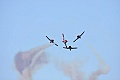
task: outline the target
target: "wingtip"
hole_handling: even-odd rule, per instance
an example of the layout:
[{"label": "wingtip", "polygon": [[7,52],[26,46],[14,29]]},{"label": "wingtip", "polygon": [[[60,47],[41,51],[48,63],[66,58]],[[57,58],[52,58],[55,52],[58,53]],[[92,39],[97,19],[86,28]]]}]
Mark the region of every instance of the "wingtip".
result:
[{"label": "wingtip", "polygon": [[72,41],[75,42],[77,40]]},{"label": "wingtip", "polygon": [[54,45],[59,46],[57,44]]}]

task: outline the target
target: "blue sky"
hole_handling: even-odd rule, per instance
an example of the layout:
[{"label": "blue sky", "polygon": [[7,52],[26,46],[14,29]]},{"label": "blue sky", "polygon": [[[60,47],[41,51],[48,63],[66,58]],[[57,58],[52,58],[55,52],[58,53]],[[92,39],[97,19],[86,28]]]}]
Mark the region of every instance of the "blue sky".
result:
[{"label": "blue sky", "polygon": [[[40,70],[37,71],[34,75],[34,80],[61,80],[60,78],[60,77],[64,78],[62,80],[70,80],[69,78],[64,75],[61,71],[57,70],[53,63],[56,56],[61,60],[62,57],[64,61],[68,60],[72,60],[71,61],[76,58],[77,55],[79,59],[83,59],[89,56],[89,60],[84,67],[82,68],[87,70],[86,73],[89,73],[89,71],[93,71],[94,67],[87,67],[86,69],[86,66],[91,66],[95,64],[95,68],[97,67],[97,62],[94,56],[90,50],[85,43],[86,42],[92,45],[103,59],[110,67],[111,69],[109,73],[105,75],[100,76],[98,80],[119,80],[120,78],[120,62],[119,64],[120,58],[120,35],[119,37],[120,31],[120,9],[119,11],[120,5],[119,6],[120,1],[118,0],[90,0],[92,1],[84,0],[58,0],[60,1],[53,0],[49,1],[49,0],[16,0],[18,1],[12,0],[0,0],[0,55],[0,63],[1,61],[0,68],[0,79],[3,80],[16,80],[18,75],[16,70],[14,68],[14,57],[17,52],[21,51],[25,51],[35,47],[41,45],[48,43],[48,41],[45,36],[47,35],[51,38],[55,39],[55,41],[59,46],[60,47],[53,46],[49,48],[46,50],[51,58],[51,63],[50,63],[45,67]],[[78,48],[77,50],[69,51],[62,48],[64,46],[62,42],[61,43],[62,37],[61,33],[65,33],[65,38],[69,40],[68,45],[71,45],[79,47]],[[72,42],[76,37],[79,34],[83,32],[85,30],[85,34],[83,35],[81,40],[79,40],[75,43]]]}]

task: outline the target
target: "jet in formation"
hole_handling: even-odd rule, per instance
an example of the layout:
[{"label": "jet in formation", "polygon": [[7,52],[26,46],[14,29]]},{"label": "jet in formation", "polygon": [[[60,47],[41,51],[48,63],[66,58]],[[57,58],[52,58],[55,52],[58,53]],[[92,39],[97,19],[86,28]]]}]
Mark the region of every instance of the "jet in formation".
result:
[{"label": "jet in formation", "polygon": [[58,44],[54,43],[54,39],[50,39],[47,35],[46,37],[50,42],[51,43],[56,44],[54,45],[58,46]]},{"label": "jet in formation", "polygon": [[83,32],[79,35],[77,37],[73,42],[74,42],[80,38],[81,38],[81,37],[84,33],[86,31]]},{"label": "jet in formation", "polygon": [[[67,44],[68,40],[66,40],[64,34],[62,32],[62,42],[64,43],[65,47],[62,48],[67,49],[69,49],[71,51],[73,49],[77,49],[77,47],[67,46]],[[77,38],[72,42],[76,42],[79,38],[80,39],[82,35],[83,35],[85,31],[83,32],[79,35],[77,35]],[[46,37],[50,42],[51,43],[56,44],[54,45],[58,46],[58,44],[54,43],[54,39],[50,39],[47,35]]]},{"label": "jet in formation", "polygon": [[65,44],[69,41],[64,38],[64,34],[62,32],[62,38],[63,40],[62,41],[65,45],[67,48],[67,44]]},{"label": "jet in formation", "polygon": [[69,49],[71,52],[71,49],[77,49],[77,47],[68,46],[67,48],[67,46],[62,48],[67,49]]}]

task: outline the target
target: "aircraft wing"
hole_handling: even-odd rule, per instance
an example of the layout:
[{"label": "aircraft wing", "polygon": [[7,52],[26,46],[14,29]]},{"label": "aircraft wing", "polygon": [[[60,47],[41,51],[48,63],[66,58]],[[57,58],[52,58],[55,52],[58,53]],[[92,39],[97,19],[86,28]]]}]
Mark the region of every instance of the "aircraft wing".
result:
[{"label": "aircraft wing", "polygon": [[59,45],[55,43],[54,43],[57,47]]},{"label": "aircraft wing", "polygon": [[62,33],[63,41],[64,39],[64,34]]},{"label": "aircraft wing", "polygon": [[63,48],[68,49],[77,49],[77,47],[70,47],[72,48],[67,47],[63,47]]},{"label": "aircraft wing", "polygon": [[49,39],[47,35],[46,37],[49,41],[50,39],[50,37]]},{"label": "aircraft wing", "polygon": [[74,42],[80,38],[76,38],[73,42]]},{"label": "aircraft wing", "polygon": [[68,49],[67,47],[63,47],[63,48]]},{"label": "aircraft wing", "polygon": [[70,49],[77,49],[77,47],[73,47]]},{"label": "aircraft wing", "polygon": [[80,35],[81,37],[83,35],[85,31]]}]

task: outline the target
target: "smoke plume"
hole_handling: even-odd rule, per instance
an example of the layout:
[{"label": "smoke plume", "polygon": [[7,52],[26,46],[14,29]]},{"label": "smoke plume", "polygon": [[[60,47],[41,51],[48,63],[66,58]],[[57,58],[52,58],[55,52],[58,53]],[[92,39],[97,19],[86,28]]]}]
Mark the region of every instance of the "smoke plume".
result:
[{"label": "smoke plume", "polygon": [[85,62],[85,61],[80,62],[78,61],[74,61],[68,64],[69,63],[64,61],[62,62],[58,62],[57,65],[58,68],[63,71],[66,76],[70,78],[70,80],[84,80],[84,72],[81,71],[80,68]]},{"label": "smoke plume", "polygon": [[[20,74],[19,80],[32,80],[32,75],[35,70],[38,66],[41,66],[48,63],[48,60],[47,55],[44,51],[44,49],[48,48],[48,47],[52,46],[52,44],[48,44],[46,45],[40,46],[27,51],[22,52],[18,52],[15,56],[15,60],[14,58],[16,68]],[[101,74],[102,75],[103,75],[108,73],[110,69],[109,67],[99,55],[97,51],[90,45],[87,44],[88,48],[89,47],[93,54],[97,59],[99,64],[99,68],[91,73],[92,74],[87,77],[86,76],[88,75],[85,75],[85,72],[81,71],[82,67],[81,69],[82,65],[84,65],[87,60],[88,62],[88,59],[82,60],[84,61],[79,61],[78,59],[74,60],[72,60],[74,61],[70,63],[63,61],[65,60],[61,61],[58,61],[58,59],[55,60],[55,62],[58,68],[59,69],[64,72],[64,74],[70,78],[70,80],[97,80]]]},{"label": "smoke plume", "polygon": [[110,70],[110,68],[103,60],[99,55],[97,51],[89,44],[88,46],[91,50],[97,59],[99,63],[100,69],[97,70],[91,74],[88,80],[97,80],[99,76],[103,74],[103,75],[108,73]]},{"label": "smoke plume", "polygon": [[85,75],[85,73],[81,71],[81,69],[80,65],[84,65],[82,64],[86,62],[86,60],[81,63],[78,61],[74,61],[69,64],[67,62],[63,61],[62,62],[58,61],[56,65],[57,65],[58,68],[64,72],[64,74],[70,78],[70,80],[97,80],[100,75],[103,75],[108,73],[110,69],[109,67],[99,55],[96,51],[92,46],[88,45],[89,49],[90,48],[94,55],[97,59],[99,63],[99,67],[96,71],[92,72],[90,76],[86,77],[88,75]]},{"label": "smoke plume", "polygon": [[16,69],[17,69],[20,74],[20,76],[19,80],[32,80],[32,73],[35,69],[37,66],[42,66],[43,64],[47,64],[48,62],[46,52],[45,54],[44,49],[48,48],[49,47],[53,45],[51,44],[45,44],[47,45],[40,46],[24,52],[18,52],[15,56],[14,60]]}]

